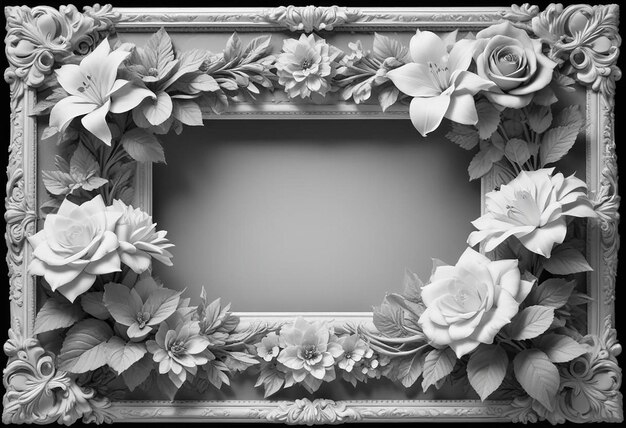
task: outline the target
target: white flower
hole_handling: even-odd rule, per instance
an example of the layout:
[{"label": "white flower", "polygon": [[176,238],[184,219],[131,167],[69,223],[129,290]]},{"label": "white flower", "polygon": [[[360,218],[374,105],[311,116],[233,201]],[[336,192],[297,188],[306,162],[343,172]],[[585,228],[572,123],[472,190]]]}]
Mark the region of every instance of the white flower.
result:
[{"label": "white flower", "polygon": [[365,341],[360,338],[358,334],[354,334],[349,336],[345,336],[339,339],[338,343],[342,346],[344,353],[341,359],[338,363],[338,367],[348,372],[351,372],[356,364],[365,358],[369,358],[373,355],[373,351],[369,347]]},{"label": "white flower", "polygon": [[565,216],[584,217],[596,217],[593,206],[587,196],[587,187],[583,181],[573,176],[566,178],[560,173],[553,175],[554,167],[533,171],[523,171],[513,180],[496,191],[489,192],[486,196],[486,213],[471,223],[479,230],[471,233],[468,238],[469,246],[485,241],[485,251],[491,251],[510,236],[516,236],[527,249],[542,256],[549,258],[554,244],[561,244],[566,236],[567,228]]},{"label": "white flower", "polygon": [[280,351],[279,342],[279,336],[275,332],[271,332],[258,343],[255,344],[257,351],[258,356],[262,358],[268,362],[276,358]]},{"label": "white flower", "polygon": [[34,249],[33,254],[34,258],[29,266],[29,273],[43,276],[53,290],[57,290],[72,302],[81,294],[88,290],[93,284],[97,275],[120,271],[120,259],[116,251],[119,244],[113,229],[121,213],[107,211],[101,196],[99,195],[79,206],[66,199],[62,203],[57,214],[49,214],[46,218],[43,229],[27,239]]},{"label": "white flower", "polygon": [[50,125],[56,128],[59,132],[63,132],[74,118],[82,116],[81,122],[86,129],[108,145],[110,145],[112,136],[106,121],[106,116],[109,111],[113,113],[121,113],[131,110],[147,97],[154,97],[153,93],[126,80],[116,79],[118,67],[131,52],[119,49],[111,52],[108,40],[104,39],[96,49],[82,60],[80,65],[68,64],[55,71],[59,83],[70,95],[57,103],[52,109],[50,115]]},{"label": "white flower", "polygon": [[480,343],[491,344],[497,333],[517,314],[520,304],[531,290],[532,282],[521,279],[517,260],[503,260],[493,261],[468,247],[454,266],[437,266],[428,284],[422,288],[421,296],[426,307],[418,322],[431,344],[436,347],[450,346],[459,358],[474,350]]},{"label": "white flower", "polygon": [[283,51],[278,57],[276,62],[277,74],[279,78],[279,83],[284,86],[286,92],[290,98],[300,97],[307,98],[314,92],[324,97],[331,88],[331,80],[336,70],[332,64],[339,52],[326,43],[325,39],[318,39],[312,34],[308,36],[302,34],[299,39],[286,39],[283,43]]},{"label": "white flower", "polygon": [[387,76],[399,90],[413,98],[410,105],[410,117],[414,126],[423,136],[437,129],[444,117],[461,124],[474,125],[479,121],[473,96],[480,91],[495,87],[494,83],[468,71],[472,58],[474,40],[463,39],[455,43],[449,53],[443,40],[433,32],[417,30],[410,43],[410,52],[413,62],[387,72]]},{"label": "white flower", "polygon": [[121,215],[115,227],[115,232],[120,243],[118,251],[122,262],[128,266],[136,273],[141,273],[147,270],[150,266],[153,258],[168,266],[172,265],[171,259],[172,254],[165,249],[175,246],[166,238],[167,231],[156,231],[156,223],[152,223],[152,217],[140,209],[126,204],[119,200],[115,200],[111,206],[107,207],[107,211],[119,213]]}]

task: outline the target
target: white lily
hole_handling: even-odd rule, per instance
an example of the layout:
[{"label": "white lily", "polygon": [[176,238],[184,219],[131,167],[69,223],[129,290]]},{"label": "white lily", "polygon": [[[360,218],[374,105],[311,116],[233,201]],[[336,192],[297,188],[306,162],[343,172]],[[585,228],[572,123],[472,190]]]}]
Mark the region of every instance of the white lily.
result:
[{"label": "white lily", "polygon": [[436,129],[444,117],[461,124],[474,125],[479,121],[473,96],[480,91],[493,88],[495,84],[468,71],[472,58],[474,40],[463,39],[455,43],[448,54],[446,43],[433,32],[417,30],[410,43],[410,52],[413,62],[387,72],[387,76],[399,90],[413,98],[410,105],[410,117],[415,127],[423,137]]},{"label": "white lily", "polygon": [[127,58],[131,52],[119,49],[111,51],[108,40],[104,39],[96,49],[82,60],[79,65],[73,64],[64,65],[56,71],[58,82],[71,95],[57,103],[53,108],[50,115],[50,125],[63,132],[74,118],[82,116],[81,122],[86,129],[106,144],[110,146],[112,136],[106,121],[106,116],[109,111],[113,113],[121,113],[131,110],[147,97],[154,97],[153,93],[147,89],[136,85],[124,79],[116,79],[119,65]]}]

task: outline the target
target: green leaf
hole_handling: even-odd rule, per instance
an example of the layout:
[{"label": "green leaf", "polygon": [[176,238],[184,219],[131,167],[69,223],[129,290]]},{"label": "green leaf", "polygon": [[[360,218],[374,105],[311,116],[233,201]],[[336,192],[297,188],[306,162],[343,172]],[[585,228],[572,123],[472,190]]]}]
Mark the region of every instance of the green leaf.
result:
[{"label": "green leaf", "polygon": [[198,104],[193,101],[189,100],[176,100],[173,105],[173,116],[180,121],[185,124],[191,126],[203,126],[202,113]]},{"label": "green leaf", "polygon": [[121,141],[122,144],[127,153],[134,159],[139,162],[161,162],[165,163],[164,151],[156,136],[140,128],[135,128],[123,134]]},{"label": "green leaf", "polygon": [[530,128],[535,132],[539,134],[543,133],[550,127],[553,118],[551,108],[547,106],[532,104],[526,109],[529,124]]},{"label": "green leaf", "polygon": [[118,375],[124,372],[135,363],[137,362],[146,354],[147,350],[144,343],[126,342],[121,338],[114,336],[109,339],[107,346],[107,363],[112,369],[116,371]]},{"label": "green leaf", "polygon": [[497,129],[500,122],[500,111],[490,102],[487,99],[483,98],[476,103],[476,108],[478,116],[478,121],[477,126],[480,139],[489,139]]},{"label": "green leaf", "polygon": [[399,380],[405,388],[411,387],[418,379],[422,375],[424,364],[424,353],[419,352],[401,360],[397,367],[398,367],[397,379]]},{"label": "green leaf", "polygon": [[528,146],[527,142],[521,139],[513,138],[506,143],[504,152],[507,158],[521,166],[522,165],[529,160],[531,155]]},{"label": "green leaf", "polygon": [[146,380],[154,368],[154,363],[151,354],[146,354],[139,360],[122,373],[123,380],[131,392]]},{"label": "green leaf", "polygon": [[85,317],[85,314],[78,303],[70,303],[67,299],[55,296],[48,299],[43,306],[38,312],[35,321],[35,327],[34,334],[37,334],[62,328],[70,327]]},{"label": "green leaf", "polygon": [[76,324],[69,330],[62,347],[58,360],[58,369],[74,373],[82,373],[94,370],[101,367],[107,363],[107,342],[113,334],[111,327],[105,322],[97,319],[86,319]]},{"label": "green leaf", "polygon": [[548,334],[538,338],[534,343],[535,346],[547,355],[551,362],[556,363],[561,363],[568,362],[589,351],[585,347],[570,337],[565,335],[555,334]]},{"label": "green leaf", "polygon": [[543,266],[548,272],[559,275],[566,275],[576,273],[592,271],[593,270],[581,252],[573,248],[567,247],[560,249],[557,247],[550,257],[544,261]]},{"label": "green leaf", "polygon": [[94,317],[98,319],[105,320],[109,318],[110,314],[103,301],[104,292],[90,292],[82,295],[80,302],[82,307],[85,312]]},{"label": "green leaf", "polygon": [[552,411],[554,406],[554,402],[560,383],[560,378],[558,368],[551,362],[545,353],[537,349],[528,349],[522,351],[516,355],[513,362],[515,375],[519,383],[530,396],[535,399],[550,411]]},{"label": "green leaf", "polygon": [[552,307],[537,305],[526,307],[513,318],[509,327],[510,337],[515,340],[524,340],[534,338],[545,332],[551,325],[554,318],[554,308]]},{"label": "green leaf", "polygon": [[479,136],[478,132],[476,128],[472,126],[460,124],[452,121],[452,129],[445,135],[449,140],[458,145],[465,150],[470,150],[477,146],[479,142]]},{"label": "green leaf", "polygon": [[428,388],[451,373],[455,365],[457,359],[455,353],[451,348],[448,347],[443,349],[435,349],[429,352],[426,356],[423,367],[423,373],[422,388],[425,393]]},{"label": "green leaf", "polygon": [[506,374],[509,360],[505,351],[499,345],[481,345],[476,351],[472,353],[467,365],[467,371],[468,379],[471,385],[483,401],[499,387],[504,379]]},{"label": "green leaf", "polygon": [[546,306],[552,307],[556,309],[560,308],[566,304],[575,287],[576,283],[575,281],[566,281],[565,279],[557,278],[552,278],[545,281],[532,289],[526,301],[530,304]]}]

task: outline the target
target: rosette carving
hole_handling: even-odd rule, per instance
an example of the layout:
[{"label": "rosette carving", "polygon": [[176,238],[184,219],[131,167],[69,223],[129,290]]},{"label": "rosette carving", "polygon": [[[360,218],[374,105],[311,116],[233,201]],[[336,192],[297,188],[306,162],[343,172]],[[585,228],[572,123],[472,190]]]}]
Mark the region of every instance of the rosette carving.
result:
[{"label": "rosette carving", "polygon": [[306,425],[331,424],[359,421],[362,417],[355,409],[350,409],[343,403],[325,399],[316,399],[312,401],[305,398],[289,402],[281,403],[278,407],[262,413],[261,416],[272,422],[284,423],[294,425]]},{"label": "rosette carving", "polygon": [[536,35],[542,38],[550,47],[550,55],[552,59],[568,62],[578,80],[582,83],[591,86],[593,90],[613,95],[615,88],[615,81],[621,79],[621,72],[616,64],[621,43],[621,38],[618,33],[619,10],[617,5],[601,5],[597,6],[581,5],[572,5],[565,8],[560,4],[551,4],[542,12],[532,18],[531,26]]},{"label": "rosette carving", "polygon": [[307,7],[287,6],[281,6],[264,12],[255,19],[258,21],[279,24],[287,28],[291,31],[303,31],[307,33],[318,30],[324,30],[331,31],[337,26],[358,21],[362,16],[362,12],[355,9],[349,9],[336,6],[325,7],[305,6]]},{"label": "rosette carving", "polygon": [[46,75],[50,74],[55,63],[65,60],[74,53],[84,54],[112,29],[119,16],[110,5],[102,6],[86,7],[84,13],[80,13],[73,4],[57,9],[47,6],[39,6],[31,8],[24,6],[7,7],[5,11],[7,19],[5,45],[5,51],[10,66],[5,72],[5,80],[10,83],[19,80],[30,87],[37,87],[42,83]]},{"label": "rosette carving", "polygon": [[82,418],[84,422],[94,422],[99,423],[112,421],[106,410],[110,405],[109,399],[95,397],[95,391],[81,387],[65,372],[56,370],[53,355],[45,351],[40,345],[37,339],[23,337],[13,330],[9,330],[9,338],[3,348],[9,360],[4,371],[3,381],[6,392],[3,398],[3,408],[2,421],[6,424],[35,423],[40,424],[56,422],[68,425]]}]

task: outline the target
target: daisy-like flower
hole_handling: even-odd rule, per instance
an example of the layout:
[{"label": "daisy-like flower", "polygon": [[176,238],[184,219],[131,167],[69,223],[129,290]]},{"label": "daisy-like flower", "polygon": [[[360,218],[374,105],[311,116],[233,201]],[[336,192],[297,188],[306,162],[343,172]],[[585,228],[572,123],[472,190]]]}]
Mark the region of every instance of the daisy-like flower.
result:
[{"label": "daisy-like flower", "polygon": [[179,318],[175,324],[171,321],[161,323],[155,336],[155,340],[148,340],[146,344],[148,351],[153,355],[153,360],[159,364],[158,370],[160,374],[168,374],[169,378],[179,389],[186,380],[188,374],[194,376],[197,372],[197,366],[208,363],[209,359],[204,351],[210,343],[200,332],[199,322],[193,321],[185,321]]},{"label": "daisy-like flower", "polygon": [[318,380],[325,379],[328,370],[332,370],[336,359],[342,355],[343,350],[340,344],[331,340],[331,333],[327,324],[319,322],[309,323],[302,318],[298,318],[293,325],[283,326],[280,332],[280,339],[284,344],[284,348],[278,356],[278,361],[293,371],[293,376],[296,382],[303,382],[309,375]]},{"label": "daisy-like flower", "polygon": [[174,246],[166,237],[167,231],[156,231],[156,223],[152,223],[152,217],[140,209],[126,204],[119,200],[115,200],[111,206],[107,207],[107,211],[121,214],[114,230],[120,244],[118,250],[122,262],[128,266],[136,273],[142,273],[150,267],[152,258],[153,258],[168,266],[172,265],[171,259],[172,255],[167,249]]},{"label": "daisy-like flower", "polygon": [[286,39],[283,43],[283,51],[277,58],[276,65],[279,82],[283,87],[290,98],[300,97],[305,98],[310,97],[313,92],[323,96],[331,89],[331,80],[336,71],[334,61],[339,54],[338,50],[327,44],[325,40],[316,38],[313,34],[307,36],[302,34],[299,39]]},{"label": "daisy-like flower", "polygon": [[410,43],[410,52],[413,62],[387,72],[387,76],[399,90],[413,98],[410,105],[410,117],[415,128],[424,136],[438,128],[444,117],[461,124],[474,125],[479,121],[473,95],[479,92],[495,87],[494,83],[468,71],[472,58],[474,41],[465,39],[456,42],[449,53],[443,40],[433,32],[417,30]]},{"label": "daisy-like flower", "polygon": [[345,336],[339,339],[339,343],[342,347],[344,351],[342,358],[338,363],[339,368],[348,372],[352,371],[356,364],[364,358],[368,358],[372,356],[373,350],[368,346],[366,342],[361,339],[357,333],[349,336]]},{"label": "daisy-like flower", "polygon": [[535,171],[523,171],[513,180],[496,191],[489,192],[486,196],[486,213],[471,223],[479,230],[471,233],[468,238],[469,245],[473,246],[481,242],[485,242],[485,251],[491,251],[511,236],[516,236],[527,249],[546,258],[550,258],[553,245],[563,243],[567,230],[566,216],[583,217],[596,217],[593,205],[587,195],[587,187],[583,181],[573,176],[565,178],[562,173],[552,174],[555,168],[545,168]]},{"label": "daisy-like flower", "polygon": [[257,349],[257,355],[262,358],[267,362],[271,361],[278,356],[280,351],[279,342],[279,336],[275,332],[271,332],[258,343],[255,345]]},{"label": "daisy-like flower", "polygon": [[93,52],[83,58],[79,65],[73,64],[68,64],[55,71],[59,84],[71,95],[59,101],[52,109],[50,115],[50,126],[56,128],[59,132],[63,132],[74,118],[82,116],[81,122],[86,129],[106,144],[110,146],[112,136],[106,121],[107,112],[120,113],[131,110],[147,97],[155,97],[152,92],[123,79],[117,79],[118,66],[130,55],[129,51],[118,49],[111,51],[108,40],[104,39]]}]

